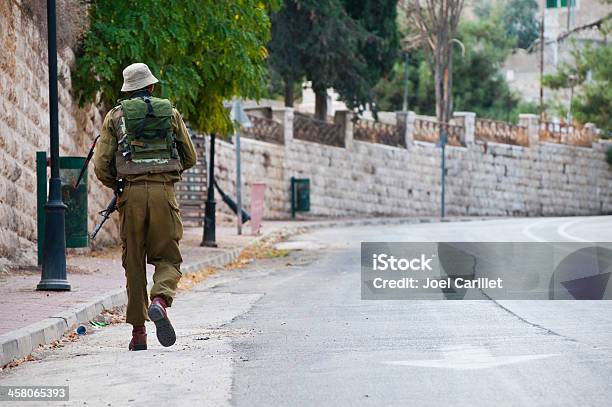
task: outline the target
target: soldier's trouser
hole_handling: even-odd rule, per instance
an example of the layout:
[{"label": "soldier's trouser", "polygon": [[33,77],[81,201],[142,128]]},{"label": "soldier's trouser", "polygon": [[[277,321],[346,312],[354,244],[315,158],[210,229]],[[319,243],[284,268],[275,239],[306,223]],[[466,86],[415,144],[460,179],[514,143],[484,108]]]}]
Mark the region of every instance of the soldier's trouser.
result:
[{"label": "soldier's trouser", "polygon": [[183,229],[173,185],[167,183],[142,182],[128,184],[118,201],[120,217],[120,231],[122,243],[122,262],[126,273],[128,300],[126,321],[134,325],[142,325],[148,319],[147,314],[149,299],[147,288],[146,263],[154,265],[155,269],[150,298],[161,296],[169,307],[176,293],[176,288],[181,276],[180,267],[182,260],[179,248],[179,241],[182,237]]}]

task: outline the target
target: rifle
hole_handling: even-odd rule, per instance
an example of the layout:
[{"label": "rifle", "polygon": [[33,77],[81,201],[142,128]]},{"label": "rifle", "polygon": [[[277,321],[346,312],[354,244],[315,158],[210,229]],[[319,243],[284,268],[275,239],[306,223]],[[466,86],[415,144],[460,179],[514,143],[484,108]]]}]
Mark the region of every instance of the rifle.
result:
[{"label": "rifle", "polygon": [[112,199],[104,210],[100,211],[99,213],[102,217],[102,219],[98,225],[94,229],[94,230],[89,238],[93,241],[104,224],[117,209],[117,200],[123,191],[124,187],[124,182],[121,178],[120,180],[118,180],[117,188],[114,195]]},{"label": "rifle", "polygon": [[75,183],[74,187],[75,191],[77,189],[84,174],[92,157],[93,156],[95,147],[97,142],[100,137],[100,135],[98,135],[94,140],[86,158],[86,159],[81,169],[78,177]]}]

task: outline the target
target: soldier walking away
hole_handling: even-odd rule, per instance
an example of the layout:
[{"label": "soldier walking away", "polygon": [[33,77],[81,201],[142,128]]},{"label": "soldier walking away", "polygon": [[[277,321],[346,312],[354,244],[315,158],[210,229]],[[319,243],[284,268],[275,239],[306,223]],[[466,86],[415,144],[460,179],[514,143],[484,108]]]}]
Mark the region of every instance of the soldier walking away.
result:
[{"label": "soldier walking away", "polygon": [[[123,70],[124,82],[121,91],[127,94],[105,117],[98,147],[94,156],[95,174],[104,185],[113,189],[118,196],[117,206],[120,217],[120,233],[122,244],[122,263],[126,273],[128,300],[126,321],[133,326],[132,339],[129,345],[130,350],[147,350],[145,320],[150,319],[155,323],[158,341],[164,346],[172,346],[176,340],[176,335],[168,317],[166,308],[171,306],[181,274],[180,267],[182,260],[178,244],[182,237],[183,229],[173,184],[181,179],[181,173],[196,164],[196,153],[180,113],[173,108],[170,101],[151,96],[157,81],[145,63],[134,63]],[[155,266],[149,304],[145,261]]]}]

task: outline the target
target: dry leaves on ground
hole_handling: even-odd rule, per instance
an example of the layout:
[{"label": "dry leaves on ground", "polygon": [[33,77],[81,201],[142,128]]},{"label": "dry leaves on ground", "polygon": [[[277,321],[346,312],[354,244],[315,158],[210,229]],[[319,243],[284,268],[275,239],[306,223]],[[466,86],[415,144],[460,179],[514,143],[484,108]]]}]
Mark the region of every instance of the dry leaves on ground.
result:
[{"label": "dry leaves on ground", "polygon": [[225,266],[226,269],[236,269],[244,267],[258,259],[269,259],[289,256],[289,250],[275,248],[274,245],[280,238],[272,238],[270,239],[262,240],[254,243],[243,250],[237,259]]},{"label": "dry leaves on ground", "polygon": [[178,284],[177,288],[182,291],[189,291],[193,289],[196,285],[204,280],[210,276],[216,274],[216,269],[211,267],[207,267],[197,272],[185,274],[182,276]]}]

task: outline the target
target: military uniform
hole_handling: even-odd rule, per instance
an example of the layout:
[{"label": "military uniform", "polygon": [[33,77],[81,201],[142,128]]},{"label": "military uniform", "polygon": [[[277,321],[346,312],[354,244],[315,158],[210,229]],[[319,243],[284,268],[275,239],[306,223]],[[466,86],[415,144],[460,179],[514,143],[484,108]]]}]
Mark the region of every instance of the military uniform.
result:
[{"label": "military uniform", "polygon": [[164,307],[171,305],[181,276],[180,267],[182,260],[178,244],[182,237],[183,229],[173,183],[180,181],[182,172],[196,164],[196,153],[185,125],[178,111],[171,106],[169,101],[151,97],[145,89],[132,94],[107,114],[104,120],[100,139],[94,156],[95,174],[104,185],[116,191],[118,184],[118,178],[122,178],[125,184],[117,202],[120,219],[120,233],[122,245],[122,263],[125,270],[127,282],[128,302],[126,321],[135,326],[144,326],[149,305],[147,290],[146,263],[155,265],[150,299],[161,298],[165,302]]}]

